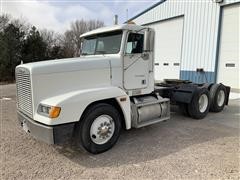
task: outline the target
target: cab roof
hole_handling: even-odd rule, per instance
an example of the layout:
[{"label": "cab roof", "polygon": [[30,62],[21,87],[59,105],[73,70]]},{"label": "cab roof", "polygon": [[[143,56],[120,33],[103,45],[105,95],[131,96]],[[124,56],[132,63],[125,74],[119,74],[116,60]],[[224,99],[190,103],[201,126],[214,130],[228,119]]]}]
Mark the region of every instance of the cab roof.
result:
[{"label": "cab roof", "polygon": [[92,35],[101,33],[114,31],[119,30],[129,30],[136,31],[140,30],[144,28],[147,28],[145,27],[133,24],[120,24],[122,25],[117,25],[105,27],[99,28],[88,32],[83,34],[79,37],[82,37],[80,38]]}]

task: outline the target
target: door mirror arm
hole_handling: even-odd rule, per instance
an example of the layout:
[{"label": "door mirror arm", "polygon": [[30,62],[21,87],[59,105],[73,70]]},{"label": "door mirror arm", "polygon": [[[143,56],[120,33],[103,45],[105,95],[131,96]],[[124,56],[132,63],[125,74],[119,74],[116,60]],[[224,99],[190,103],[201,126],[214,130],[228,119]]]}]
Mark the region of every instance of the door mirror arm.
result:
[{"label": "door mirror arm", "polygon": [[149,53],[145,52],[144,51],[141,55],[142,59],[144,60],[148,60],[149,58]]}]

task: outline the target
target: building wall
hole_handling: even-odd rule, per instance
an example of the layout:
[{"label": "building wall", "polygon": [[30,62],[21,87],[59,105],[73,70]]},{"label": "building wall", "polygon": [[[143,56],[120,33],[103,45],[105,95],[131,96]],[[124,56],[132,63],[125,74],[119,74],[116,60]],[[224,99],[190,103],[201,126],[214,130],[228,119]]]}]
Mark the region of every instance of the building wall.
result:
[{"label": "building wall", "polygon": [[[217,49],[219,29],[220,23],[220,6],[225,5],[230,3],[239,2],[239,0],[232,0],[226,1],[226,0],[222,3],[216,3],[211,0],[195,0],[197,1],[189,0],[167,0],[162,3],[137,17],[131,20],[137,24],[144,25],[148,25],[156,22],[183,15],[184,17],[183,35],[182,48],[180,71],[180,79],[186,79],[191,80],[195,82],[216,82],[216,75],[215,71],[216,67]],[[204,68],[205,73],[196,72],[196,68]]]},{"label": "building wall", "polygon": [[224,6],[222,13],[222,17],[221,28],[219,46],[219,51],[217,73],[217,82],[223,82],[227,84],[229,86],[231,86],[231,89],[240,92],[240,37],[240,3],[236,4],[227,6]]}]

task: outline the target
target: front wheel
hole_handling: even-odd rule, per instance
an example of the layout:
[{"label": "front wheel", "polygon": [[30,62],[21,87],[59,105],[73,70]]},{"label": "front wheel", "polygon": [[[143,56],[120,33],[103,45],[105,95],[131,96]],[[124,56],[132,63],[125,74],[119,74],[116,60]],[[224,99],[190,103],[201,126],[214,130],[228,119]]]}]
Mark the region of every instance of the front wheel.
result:
[{"label": "front wheel", "polygon": [[204,88],[200,88],[202,89],[198,89],[194,95],[190,104],[188,104],[188,111],[190,116],[195,119],[202,119],[208,114],[210,105],[209,94],[209,93],[208,89]]},{"label": "front wheel", "polygon": [[99,103],[101,104],[94,105],[89,108],[84,114],[79,125],[78,132],[78,138],[84,148],[89,152],[95,154],[101,153],[106,151],[113,147],[114,145],[117,141],[119,137],[121,128],[121,117],[118,111],[111,105],[103,103]]}]

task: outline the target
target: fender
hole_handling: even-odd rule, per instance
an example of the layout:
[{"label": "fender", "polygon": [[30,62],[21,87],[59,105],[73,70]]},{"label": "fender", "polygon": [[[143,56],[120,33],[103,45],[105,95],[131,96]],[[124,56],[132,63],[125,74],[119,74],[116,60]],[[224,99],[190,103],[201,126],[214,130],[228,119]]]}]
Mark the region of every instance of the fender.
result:
[{"label": "fender", "polygon": [[[35,119],[42,123],[49,125],[55,125],[75,122],[79,121],[82,114],[88,105],[89,105],[94,102],[107,99],[114,98],[116,99],[122,110],[125,119],[126,129],[130,129],[131,125],[130,97],[121,89],[117,87],[109,86],[111,87],[109,87],[86,89],[75,91],[70,92],[53,97],[41,101],[41,104],[44,104],[53,106],[57,106],[61,107],[61,112],[58,118],[52,119],[39,114],[36,112],[34,115],[34,119]],[[126,101],[121,102],[120,99],[121,97],[125,97]]]},{"label": "fender", "polygon": [[210,84],[206,83],[200,86],[196,84],[184,84],[179,87],[180,88],[174,89],[173,88],[172,95],[172,101],[180,103],[185,103],[189,104],[191,101],[195,93],[198,88],[205,88],[209,90],[213,84],[214,83]]},{"label": "fender", "polygon": [[198,87],[197,85],[191,84],[187,84],[185,85],[185,84],[176,89],[173,89],[171,95],[173,97],[169,98],[172,100],[170,101],[181,103],[190,103],[195,92]]}]

